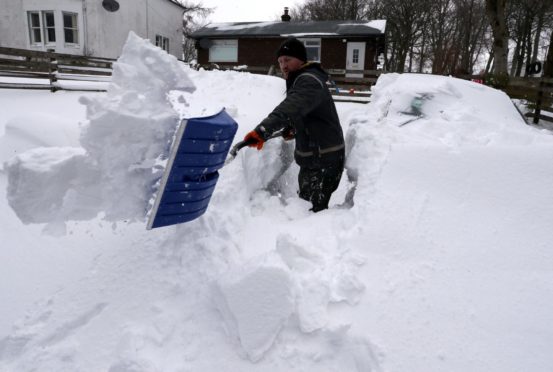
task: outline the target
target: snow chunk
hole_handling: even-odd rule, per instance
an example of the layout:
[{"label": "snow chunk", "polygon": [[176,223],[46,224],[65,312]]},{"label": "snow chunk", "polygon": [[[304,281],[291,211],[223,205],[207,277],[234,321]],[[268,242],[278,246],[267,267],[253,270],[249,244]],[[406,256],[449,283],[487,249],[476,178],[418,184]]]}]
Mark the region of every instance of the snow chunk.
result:
[{"label": "snow chunk", "polygon": [[146,39],[141,38],[131,31],[123,48],[121,56],[113,66],[112,83],[108,92],[108,96],[118,96],[128,91],[143,93],[145,97],[154,99],[154,104],[166,100],[166,94],[171,90],[179,90],[193,92],[196,88],[183,69],[183,64],[173,56],[166,53],[159,48],[153,45]]},{"label": "snow chunk", "polygon": [[26,112],[11,119],[6,122],[4,136],[0,137],[0,161],[7,160],[11,157],[27,150],[38,147],[49,147],[78,146],[79,142],[79,127],[70,119],[41,112]]},{"label": "snow chunk", "polygon": [[166,95],[172,90],[191,92],[196,89],[183,69],[183,65],[175,58],[131,32],[125,45],[121,56],[114,65],[113,82],[106,96],[94,100],[82,99],[81,102],[87,105],[87,116],[90,121],[81,138],[81,143],[101,171],[101,183],[103,187],[104,209],[109,220],[128,219],[138,219],[143,217],[145,208],[153,192],[153,185],[160,178],[162,170],[156,166],[158,157],[167,152],[179,120],[178,115],[172,107]]},{"label": "snow chunk", "polygon": [[356,277],[357,266],[363,263],[355,260],[345,260],[334,257],[324,248],[318,250],[300,243],[293,236],[286,234],[280,234],[277,239],[276,251],[291,270],[293,275],[296,297],[296,311],[301,331],[307,333],[322,329],[327,326],[329,320],[328,311],[328,305],[332,302],[340,302],[344,301],[351,305],[356,305],[365,287]]},{"label": "snow chunk", "polygon": [[251,361],[257,361],[261,359],[266,351],[269,350],[278,334],[293,311],[294,305],[292,290],[292,279],[288,268],[276,254],[269,254],[253,260],[244,266],[231,271],[219,279],[217,283],[217,289],[218,293],[215,297],[218,303],[218,308],[223,316],[228,330],[231,335],[235,336]]},{"label": "snow chunk", "polygon": [[[9,180],[7,194],[8,202],[23,223],[39,223],[62,219],[68,215],[76,219],[91,218],[96,215],[95,208],[97,201],[94,189],[97,172],[87,163],[84,150],[80,148],[73,148],[69,147],[61,148],[52,147],[33,149],[13,158],[6,166]],[[72,192],[68,192],[71,188]],[[77,190],[81,192],[73,192]]]}]

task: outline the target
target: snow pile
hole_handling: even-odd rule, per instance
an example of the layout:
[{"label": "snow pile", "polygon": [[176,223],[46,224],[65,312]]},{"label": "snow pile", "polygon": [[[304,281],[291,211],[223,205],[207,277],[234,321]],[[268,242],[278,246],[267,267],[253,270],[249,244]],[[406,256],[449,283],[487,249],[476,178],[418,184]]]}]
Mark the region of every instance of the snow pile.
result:
[{"label": "snow pile", "polygon": [[450,147],[455,147],[464,145],[529,144],[535,141],[543,141],[543,133],[528,128],[507,95],[501,91],[476,83],[449,77],[415,74],[384,74],[373,89],[371,108],[372,114],[376,109],[376,120],[387,126],[400,126],[415,117],[413,103],[416,98],[420,99],[422,117],[405,125],[406,132],[405,139],[409,141],[413,139],[420,141],[419,136],[412,135],[414,131],[419,134],[418,128],[424,127],[424,140],[443,144]]},{"label": "snow pile", "polygon": [[[84,98],[80,101],[87,106],[87,117],[89,121],[80,139],[81,148],[68,149],[38,148],[16,157],[7,166],[10,183],[8,197],[10,204],[24,223],[34,223],[92,218],[101,211],[107,220],[142,219],[155,182],[159,179],[162,168],[156,166],[159,157],[167,151],[180,117],[166,97],[171,90],[191,92],[195,89],[178,60],[130,32],[121,56],[114,65],[113,77],[107,95],[96,98]],[[50,183],[57,191],[53,193],[42,193],[37,190],[36,185]],[[43,207],[39,213],[32,205],[39,205]],[[52,185],[51,180],[59,180]]]},{"label": "snow pile", "polygon": [[[467,149],[487,147],[490,151],[498,147],[505,147],[550,146],[552,142],[552,137],[537,129],[527,126],[506,94],[501,91],[476,83],[449,77],[415,74],[391,74],[383,74],[373,88],[372,100],[366,111],[358,111],[349,117],[349,128],[346,134],[347,150],[347,170],[349,178],[355,183],[363,183],[358,189],[362,195],[356,195],[355,200],[365,203],[371,199],[377,181],[393,147],[414,145],[442,149],[447,153],[453,152],[460,153]],[[417,99],[420,104],[420,116],[413,106]]]}]

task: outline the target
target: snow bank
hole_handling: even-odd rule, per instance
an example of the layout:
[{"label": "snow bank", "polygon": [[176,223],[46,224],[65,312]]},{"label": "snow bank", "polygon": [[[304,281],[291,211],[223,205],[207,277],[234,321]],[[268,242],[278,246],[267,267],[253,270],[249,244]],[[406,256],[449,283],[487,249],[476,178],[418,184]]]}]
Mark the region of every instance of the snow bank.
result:
[{"label": "snow bank", "polygon": [[[489,88],[447,77],[385,74],[374,88],[374,100],[368,106],[339,104],[338,109],[347,136],[348,176],[357,186],[351,190],[346,176],[331,201],[331,209],[313,215],[308,203],[297,198],[297,166],[290,164],[291,143],[270,141],[262,152],[245,148],[232,163],[223,168],[207,214],[196,220],[167,229],[145,232],[142,224],[120,224],[113,228],[99,220],[69,225],[67,237],[32,240],[34,245],[21,243],[32,228],[9,220],[22,234],[10,233],[2,248],[30,252],[13,267],[41,266],[44,275],[18,281],[17,289],[57,275],[62,286],[45,294],[7,335],[0,335],[0,370],[159,371],[390,371],[509,371],[550,369],[551,318],[549,293],[553,291],[550,242],[552,170],[553,136],[525,126],[505,95]],[[48,222],[105,211],[111,216],[136,216],[145,203],[143,193],[151,193],[152,165],[166,148],[179,117],[213,115],[224,106],[240,124],[237,140],[260,121],[284,96],[284,83],[279,79],[236,72],[185,70],[197,89],[170,91],[167,104],[164,91],[177,86],[175,81],[154,81],[152,93],[136,79],[156,79],[143,57],[151,47],[130,39],[129,59],[120,72],[122,79],[105,98],[85,100],[90,121],[81,138],[82,147],[38,148],[20,155],[8,165],[10,202],[28,223],[39,219]],[[71,250],[83,242],[91,259],[78,276],[66,277],[47,269],[31,254],[59,245]],[[406,125],[414,98],[426,96],[420,108],[423,116]],[[74,265],[76,260],[60,254],[53,261],[60,267]],[[2,271],[2,284],[18,277]],[[172,65],[157,48],[159,63]],[[37,195],[35,183],[46,190],[45,196]],[[14,318],[8,307],[1,316]],[[124,196],[118,181],[129,188]]]},{"label": "snow bank", "polygon": [[[18,156],[6,165],[9,181],[8,198],[12,207],[25,223],[50,222],[54,220],[76,220],[90,217],[103,211],[107,220],[141,220],[162,170],[157,164],[161,155],[166,154],[179,119],[167,96],[169,91],[176,90],[191,93],[195,88],[177,60],[131,32],[120,57],[114,65],[112,80],[107,95],[95,98],[82,98],[80,102],[86,105],[88,122],[80,138],[80,144],[86,153],[68,158],[66,152],[45,148],[40,150],[40,155]],[[53,179],[61,180],[56,185],[56,193],[30,193],[20,180],[32,181],[36,184],[44,184]],[[41,158],[52,159],[59,155],[64,157],[56,161],[45,161],[38,172],[36,164]],[[51,206],[38,213],[32,211],[32,205]],[[33,159],[33,165],[25,164],[28,159]],[[81,204],[74,203],[76,197]]]}]

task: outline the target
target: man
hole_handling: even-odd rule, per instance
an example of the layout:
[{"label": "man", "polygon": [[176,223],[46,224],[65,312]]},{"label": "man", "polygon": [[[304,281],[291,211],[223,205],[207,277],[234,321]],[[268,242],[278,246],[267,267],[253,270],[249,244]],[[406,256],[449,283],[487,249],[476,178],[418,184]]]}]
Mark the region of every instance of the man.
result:
[{"label": "man", "polygon": [[307,62],[306,49],[302,42],[292,37],[283,42],[277,51],[278,64],[286,81],[287,94],[285,99],[252,131],[247,134],[244,139],[250,146],[261,150],[264,142],[281,130],[285,139],[295,138],[295,160],[300,167],[298,178],[299,186],[299,196],[303,199],[311,202],[313,206],[311,210],[315,212],[327,209],[331,195],[338,187],[344,167],[345,151],[343,134],[333,99],[326,85],[328,76],[318,63]]}]

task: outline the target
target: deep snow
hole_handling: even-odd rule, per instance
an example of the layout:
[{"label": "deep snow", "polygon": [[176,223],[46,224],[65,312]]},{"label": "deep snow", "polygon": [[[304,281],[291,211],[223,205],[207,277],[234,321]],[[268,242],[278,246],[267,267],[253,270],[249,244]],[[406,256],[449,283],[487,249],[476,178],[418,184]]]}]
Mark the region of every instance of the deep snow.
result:
[{"label": "deep snow", "polygon": [[[505,94],[478,84],[445,77],[387,74],[378,79],[370,105],[338,103],[338,111],[347,136],[348,170],[327,211],[316,214],[308,212],[309,205],[296,196],[297,165],[289,165],[290,143],[272,140],[263,151],[243,149],[236,160],[224,168],[207,212],[198,220],[174,227],[145,231],[145,213],[160,170],[160,153],[166,151],[179,117],[209,115],[225,107],[240,125],[237,141],[285,97],[282,79],[237,72],[195,71],[180,67],[173,58],[131,35],[107,94],[1,91],[0,140],[4,165],[0,178],[1,221],[0,274],[0,371],[393,371],[550,371],[553,367],[550,347],[553,343],[553,241],[549,226],[553,216],[553,138],[550,132],[526,126]],[[424,96],[423,117],[404,125],[413,97]]]}]

